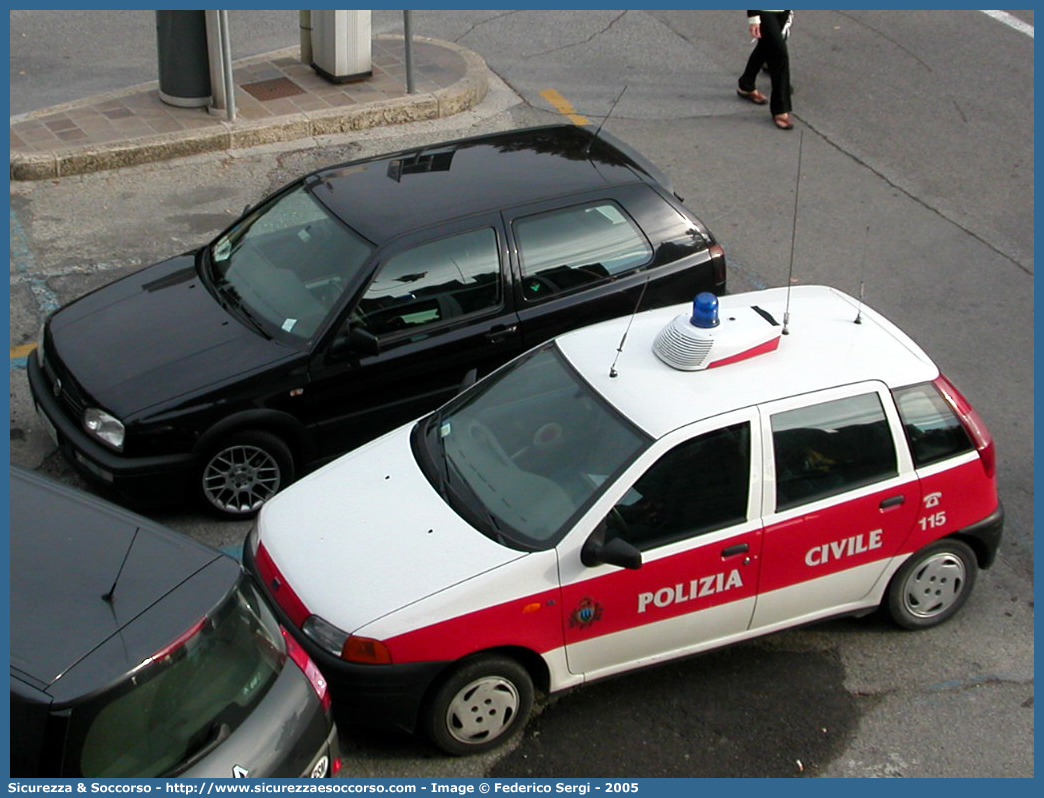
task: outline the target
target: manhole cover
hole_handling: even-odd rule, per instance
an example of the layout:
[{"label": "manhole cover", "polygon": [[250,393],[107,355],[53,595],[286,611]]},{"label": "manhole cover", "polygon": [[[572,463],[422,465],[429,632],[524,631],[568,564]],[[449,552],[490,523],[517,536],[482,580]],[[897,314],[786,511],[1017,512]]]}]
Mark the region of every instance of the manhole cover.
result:
[{"label": "manhole cover", "polygon": [[278,78],[247,84],[243,84],[242,88],[247,92],[260,101],[264,101],[288,97],[304,93],[303,89],[288,78]]}]

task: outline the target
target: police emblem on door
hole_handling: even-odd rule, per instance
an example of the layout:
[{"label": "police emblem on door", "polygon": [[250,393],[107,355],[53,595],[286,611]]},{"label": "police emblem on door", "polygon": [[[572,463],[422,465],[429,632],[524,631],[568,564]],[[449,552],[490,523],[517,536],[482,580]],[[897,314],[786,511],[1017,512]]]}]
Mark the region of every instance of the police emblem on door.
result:
[{"label": "police emblem on door", "polygon": [[602,605],[588,597],[584,597],[574,610],[570,619],[570,628],[574,628],[585,629],[602,618],[603,609]]}]

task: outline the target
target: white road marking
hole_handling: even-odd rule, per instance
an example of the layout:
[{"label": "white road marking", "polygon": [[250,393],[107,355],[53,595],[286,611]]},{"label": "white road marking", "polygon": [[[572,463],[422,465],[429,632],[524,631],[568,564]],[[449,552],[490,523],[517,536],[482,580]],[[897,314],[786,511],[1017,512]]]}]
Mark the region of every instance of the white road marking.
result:
[{"label": "white road marking", "polygon": [[1031,25],[1004,11],[996,10],[983,10],[983,13],[1000,22],[1018,31],[1027,35],[1031,38],[1034,38],[1034,27]]}]

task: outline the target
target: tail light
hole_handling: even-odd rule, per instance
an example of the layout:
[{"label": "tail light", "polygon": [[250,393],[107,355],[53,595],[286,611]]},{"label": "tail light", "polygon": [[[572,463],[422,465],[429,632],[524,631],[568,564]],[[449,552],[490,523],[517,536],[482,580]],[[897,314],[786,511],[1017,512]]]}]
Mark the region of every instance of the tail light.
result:
[{"label": "tail light", "polygon": [[970,403],[948,379],[940,373],[934,384],[959,417],[964,427],[970,436],[979,453],[982,464],[987,477],[994,478],[996,469],[996,456],[994,442],[992,436],[980,415]]},{"label": "tail light", "polygon": [[254,563],[260,580],[268,591],[271,598],[286,612],[293,624],[298,626],[302,625],[310,613],[291,586],[287,583],[269,555],[267,550],[263,544],[258,544],[254,553]]},{"label": "tail light", "polygon": [[285,628],[279,627],[286,643],[288,655],[303,672],[319,697],[325,711],[330,709],[332,700],[329,691],[327,681],[318,668],[304,649]]}]

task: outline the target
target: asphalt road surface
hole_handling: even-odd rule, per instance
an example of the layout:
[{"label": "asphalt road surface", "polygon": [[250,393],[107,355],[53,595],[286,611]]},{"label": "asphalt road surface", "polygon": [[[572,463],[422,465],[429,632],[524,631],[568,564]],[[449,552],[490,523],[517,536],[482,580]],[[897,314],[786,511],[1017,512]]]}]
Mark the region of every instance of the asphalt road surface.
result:
[{"label": "asphalt road surface", "polygon": [[[826,623],[594,684],[545,703],[514,750],[465,759],[443,758],[414,738],[370,734],[342,717],[348,776],[715,776],[1028,777],[1034,775],[1033,578],[1033,12],[1013,12],[1030,32],[976,11],[799,11],[791,41],[797,131],[777,132],[767,111],[736,100],[733,88],[750,40],[740,11],[497,11],[417,12],[416,32],[458,42],[483,56],[499,79],[482,107],[442,122],[379,130],[350,138],[306,142],[11,187],[11,347],[32,342],[46,311],[126,272],[208,241],[242,209],[295,176],[318,166],[403,146],[562,119],[546,92],[551,89],[596,121],[628,86],[606,128],[646,154],[673,177],[679,193],[726,245],[732,291],[794,283],[828,283],[854,294],[865,283],[867,301],[913,336],[981,411],[997,440],[1001,491],[1007,513],[1006,537],[997,565],[983,575],[962,614],[940,628],[920,633],[899,632],[875,617]],[[80,480],[53,450],[32,414],[22,362],[13,349],[11,367],[11,460],[78,485]],[[68,71],[38,72],[33,55],[15,51],[15,36],[45,27],[51,12],[12,12],[12,114],[23,82],[60,83]],[[181,531],[234,551],[247,529],[182,509],[153,514]],[[257,40],[261,48],[294,44],[296,30]],[[54,32],[56,54],[76,35],[75,26]],[[101,24],[117,12],[78,12]]]}]

